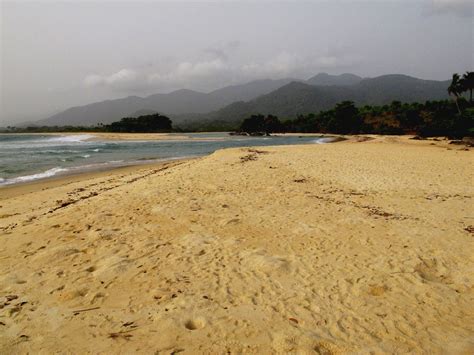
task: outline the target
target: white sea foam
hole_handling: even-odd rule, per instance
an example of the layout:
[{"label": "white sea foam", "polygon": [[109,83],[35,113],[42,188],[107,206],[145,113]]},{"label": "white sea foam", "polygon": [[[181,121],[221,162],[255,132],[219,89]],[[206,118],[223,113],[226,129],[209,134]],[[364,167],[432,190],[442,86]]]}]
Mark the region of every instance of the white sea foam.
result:
[{"label": "white sea foam", "polygon": [[91,156],[88,154],[81,156],[84,158],[88,158]]},{"label": "white sea foam", "polygon": [[323,138],[318,138],[313,141],[314,143],[318,144],[322,144],[331,143],[339,140],[335,137],[321,137]]},{"label": "white sea foam", "polygon": [[89,142],[88,140],[95,136],[88,134],[79,134],[81,135],[59,136],[55,136],[39,137],[36,139],[30,139],[11,141],[0,141],[0,151],[6,149],[38,149],[42,151],[53,149],[58,146],[73,146],[77,147],[78,145],[85,144],[89,145],[95,143],[94,141]]},{"label": "white sea foam", "polygon": [[28,182],[40,179],[42,179],[54,176],[58,174],[59,173],[68,171],[68,169],[57,167],[50,169],[40,173],[30,175],[15,177],[17,178],[7,179],[1,179],[0,177],[0,185],[8,185],[17,183]]},{"label": "white sea foam", "polygon": [[78,135],[71,135],[65,136],[53,137],[48,139],[48,142],[65,143],[77,143],[85,141],[90,139],[94,137],[93,135],[87,134],[80,134]]}]

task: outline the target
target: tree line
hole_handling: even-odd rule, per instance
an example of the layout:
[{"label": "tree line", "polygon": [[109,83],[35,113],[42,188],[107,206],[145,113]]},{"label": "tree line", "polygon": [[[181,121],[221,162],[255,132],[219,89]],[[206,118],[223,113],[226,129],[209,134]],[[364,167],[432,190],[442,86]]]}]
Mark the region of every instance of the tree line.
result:
[{"label": "tree line", "polygon": [[170,118],[166,116],[156,113],[158,114],[145,115],[137,117],[127,117],[123,118],[119,121],[111,123],[112,124],[102,126],[103,132],[142,133],[172,132],[172,122]]},{"label": "tree line", "polygon": [[321,112],[317,114],[299,115],[296,119],[283,121],[272,115],[253,115],[243,121],[238,130],[239,132],[254,135],[289,132],[302,133],[366,134],[415,134],[421,136],[444,136],[455,137],[472,136],[474,132],[474,107],[464,100],[459,102],[459,106],[464,110],[459,114],[457,106],[448,100],[442,101],[428,101],[424,104],[416,103],[402,103],[396,100],[389,105],[356,107],[353,101],[344,101],[336,105],[333,109]]},{"label": "tree line", "polygon": [[110,124],[99,124],[96,126],[87,127],[83,126],[32,126],[16,128],[18,127],[8,127],[0,132],[6,133],[27,132],[33,133],[50,132],[108,132],[131,133],[163,133],[173,131],[172,122],[169,117],[159,114],[153,114],[136,117],[127,117],[123,118],[119,121],[113,122]]},{"label": "tree line", "polygon": [[[299,115],[294,119],[280,121],[277,116],[256,114],[243,120],[238,130],[241,133],[246,133],[254,135],[285,132],[306,133],[367,134],[415,134],[421,136],[438,136],[461,137],[474,135],[474,107],[472,93],[474,86],[474,72],[468,72],[461,76],[455,73],[447,92],[454,97],[454,102],[450,100],[430,101],[423,103],[403,103],[394,100],[391,104],[380,106],[367,105],[360,107],[356,107],[353,101],[343,101],[330,110],[322,111],[316,114]],[[469,101],[462,95],[469,90]]]}]

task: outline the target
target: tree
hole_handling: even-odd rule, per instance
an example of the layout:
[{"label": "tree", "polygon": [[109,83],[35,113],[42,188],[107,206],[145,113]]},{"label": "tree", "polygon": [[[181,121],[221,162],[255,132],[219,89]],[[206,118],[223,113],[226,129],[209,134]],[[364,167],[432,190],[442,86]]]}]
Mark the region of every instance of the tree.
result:
[{"label": "tree", "polygon": [[452,77],[452,80],[450,85],[447,90],[449,95],[455,96],[454,97],[455,101],[458,112],[459,113],[461,113],[458,102],[459,97],[464,90],[463,89],[463,83],[461,82],[459,74],[455,73],[454,73]]},{"label": "tree", "polygon": [[250,134],[255,133],[267,133],[265,134],[276,132],[282,132],[283,126],[279,119],[275,116],[269,114],[266,118],[262,115],[252,115],[252,116],[244,120],[241,125],[240,130],[241,132],[245,132]]},{"label": "tree", "polygon": [[269,133],[282,132],[283,129],[282,124],[278,118],[278,117],[272,115],[268,115],[264,120],[264,129],[266,133]]},{"label": "tree", "polygon": [[158,114],[154,114],[152,115],[148,115],[137,117],[126,117],[117,122],[112,123],[103,127],[105,131],[114,132],[143,133],[150,132],[167,132],[171,131],[172,127],[172,122],[168,117]]},{"label": "tree", "polygon": [[264,130],[264,116],[262,115],[252,115],[252,116],[244,120],[241,125],[240,130],[240,131],[245,132],[250,134],[251,133],[263,132]]},{"label": "tree", "polygon": [[360,133],[363,123],[358,110],[354,105],[354,102],[350,101],[344,101],[338,104],[337,104],[334,110],[334,116],[329,120],[328,125],[328,129],[333,132],[343,134]]},{"label": "tree", "polygon": [[461,80],[460,79],[461,86],[463,90],[461,91],[470,91],[470,98],[469,102],[472,103],[473,101],[473,97],[472,93],[474,88],[474,72],[466,72],[463,76]]}]

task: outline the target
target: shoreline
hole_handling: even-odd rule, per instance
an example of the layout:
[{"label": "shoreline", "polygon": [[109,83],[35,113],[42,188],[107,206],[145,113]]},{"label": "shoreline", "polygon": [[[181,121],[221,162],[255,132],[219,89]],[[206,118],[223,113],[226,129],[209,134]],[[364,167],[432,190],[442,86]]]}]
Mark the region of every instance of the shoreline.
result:
[{"label": "shoreline", "polygon": [[[214,141],[222,140],[223,138],[218,137],[214,138],[208,137],[207,138],[191,137],[187,136],[190,134],[198,135],[219,134],[227,134],[231,133],[227,131],[217,132],[183,132],[161,133],[127,133],[105,132],[90,132],[87,131],[83,132],[33,132],[29,133],[25,132],[19,133],[0,133],[1,134],[10,135],[8,134],[17,135],[60,136],[73,136],[88,135],[93,136],[86,140],[111,140],[138,141],[147,140],[151,141],[158,140],[191,140]],[[270,136],[276,137],[295,136],[310,137],[343,136],[336,134],[314,133],[275,133]]]},{"label": "shoreline", "polygon": [[190,161],[201,157],[190,157],[188,158],[181,158],[162,160],[155,163],[151,163],[135,164],[123,166],[113,167],[90,171],[86,171],[49,177],[36,180],[0,186],[0,201],[23,194],[62,186],[74,183],[83,182],[87,180],[98,178],[106,178],[121,174],[125,174],[135,172],[142,170],[147,170],[168,165],[175,162],[179,162]]},{"label": "shoreline", "polygon": [[[212,153],[202,156],[164,159],[153,163],[143,163],[135,162],[130,164],[106,167],[108,166],[99,167],[95,169],[72,172],[41,178],[35,180],[15,183],[11,184],[0,185],[0,191],[3,195],[7,195],[9,190],[25,187],[25,190],[34,191],[33,186],[47,184],[60,185],[62,181],[66,182],[83,180],[90,176],[96,177],[114,172],[118,173],[131,171],[143,168],[158,166],[171,162],[198,159],[214,153]],[[275,134],[276,137],[294,136],[313,137],[334,138],[334,140],[321,143],[319,144],[333,144],[342,142],[351,143],[360,143],[365,142],[378,143],[386,141],[397,142],[402,144],[421,145],[439,148],[455,149],[457,148],[448,144],[449,140],[444,138],[442,139],[435,137],[431,139],[419,140],[413,140],[413,136],[409,135],[397,136],[367,135],[341,135],[321,134],[305,133],[301,134],[293,133],[285,133],[283,134]],[[143,140],[137,136],[135,139],[129,139],[128,135],[143,135],[139,133],[137,134],[126,134],[121,140]],[[70,135],[80,135],[80,133],[71,133]],[[464,150],[469,148],[460,148]],[[53,133],[49,135],[57,135]],[[161,136],[163,134],[157,133]],[[278,145],[273,146],[278,147]]]},{"label": "shoreline", "polygon": [[[152,164],[158,164],[164,161],[169,161],[193,158],[195,156],[183,157],[174,157],[159,159],[154,163],[152,158],[145,162],[140,162],[141,158],[131,161],[108,165],[108,162],[96,163],[97,166],[88,166],[90,165],[65,167],[59,166],[42,171],[34,172],[24,175],[13,177],[5,180],[13,180],[19,178],[27,178],[27,180],[0,184],[0,190],[12,186],[19,186],[36,182],[47,181],[51,179],[58,179],[78,175],[111,170],[132,166],[136,166]],[[113,133],[91,132],[48,132],[46,133],[19,133],[12,133],[12,135],[24,135],[62,137],[77,137],[78,141],[106,141],[110,140],[117,141],[147,141],[151,142],[156,141],[189,141],[212,142],[224,140],[226,138],[220,137],[207,137],[203,138],[197,137],[191,137],[177,134],[159,133],[147,134],[149,133]],[[294,136],[282,134],[274,137]],[[321,137],[321,135],[312,135],[303,136],[310,136]],[[220,135],[228,132],[219,132]],[[202,134],[210,134],[205,132]]]},{"label": "shoreline", "polygon": [[[35,135],[66,136],[73,136],[88,135],[93,136],[85,140],[87,140],[147,141],[162,140],[188,140],[211,141],[218,141],[224,139],[220,137],[209,137],[203,138],[186,136],[189,134],[199,135],[214,134],[228,134],[231,132],[223,131],[221,132],[187,132],[165,133],[126,133],[104,132],[47,132],[41,133],[37,132],[27,133],[0,133],[7,135]],[[361,142],[369,140],[381,140],[386,139],[390,141],[402,140],[404,142],[411,141],[415,144],[417,142],[422,144],[428,142],[438,144],[444,142],[448,142],[452,140],[444,136],[437,136],[422,138],[418,140],[414,139],[415,135],[411,134],[399,135],[361,134],[347,134],[325,133],[272,133],[271,137],[328,137],[341,138],[353,142]],[[466,140],[466,145],[469,143]],[[239,137],[238,135],[233,137]]]}]

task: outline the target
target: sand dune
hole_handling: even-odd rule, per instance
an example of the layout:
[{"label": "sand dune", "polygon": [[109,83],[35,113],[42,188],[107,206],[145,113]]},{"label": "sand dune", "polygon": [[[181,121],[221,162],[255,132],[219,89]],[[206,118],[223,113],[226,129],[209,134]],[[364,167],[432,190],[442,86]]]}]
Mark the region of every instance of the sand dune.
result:
[{"label": "sand dune", "polygon": [[37,189],[5,193],[0,199],[0,352],[125,353],[322,353],[474,353],[474,271],[473,153],[437,141],[435,145],[399,138],[378,138],[361,143],[348,142],[320,145],[227,149],[199,159],[92,176],[67,183],[37,185]]}]

